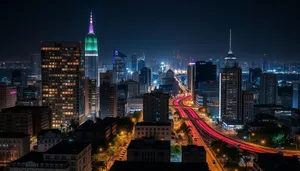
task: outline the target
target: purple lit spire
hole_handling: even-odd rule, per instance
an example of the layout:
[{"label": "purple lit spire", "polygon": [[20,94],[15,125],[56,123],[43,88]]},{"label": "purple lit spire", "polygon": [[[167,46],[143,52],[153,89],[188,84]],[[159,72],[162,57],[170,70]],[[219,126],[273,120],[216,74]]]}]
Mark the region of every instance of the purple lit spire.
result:
[{"label": "purple lit spire", "polygon": [[94,34],[93,21],[92,15],[92,11],[91,10],[90,16],[90,20],[89,29],[89,33]]}]

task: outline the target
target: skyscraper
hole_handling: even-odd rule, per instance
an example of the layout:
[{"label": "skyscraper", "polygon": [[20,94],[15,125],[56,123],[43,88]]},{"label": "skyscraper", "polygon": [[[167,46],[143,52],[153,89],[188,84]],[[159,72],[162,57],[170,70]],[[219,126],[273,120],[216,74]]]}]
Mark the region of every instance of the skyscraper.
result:
[{"label": "skyscraper", "polygon": [[141,94],[147,93],[149,92],[149,88],[151,85],[151,70],[149,68],[145,67],[143,68],[142,68],[140,72],[139,77],[140,90]]},{"label": "skyscraper", "polygon": [[200,84],[204,82],[216,81],[216,64],[215,66],[212,62],[200,61],[196,61],[194,71],[194,88],[198,90],[200,89]]},{"label": "skyscraper", "polygon": [[293,84],[293,96],[292,96],[293,98],[292,107],[298,109],[300,109],[300,97],[299,84]]},{"label": "skyscraper", "polygon": [[252,93],[247,92],[243,92],[242,95],[242,106],[243,118],[243,122],[246,123],[254,121],[254,94]]},{"label": "skyscraper", "polygon": [[100,84],[100,118],[103,119],[107,117],[117,117],[117,85],[106,81],[105,81]]},{"label": "skyscraper", "polygon": [[95,79],[98,85],[98,46],[97,38],[94,32],[92,13],[91,11],[90,15],[90,18],[89,31],[85,39],[85,69],[86,71],[85,76],[89,78],[90,79]]},{"label": "skyscraper", "polygon": [[85,73],[84,72],[84,58],[82,55],[82,46],[81,42],[42,42],[41,45],[42,67],[42,104],[51,107],[53,112],[53,127],[57,128],[67,126],[72,119],[80,123],[84,121],[84,100],[83,89]]},{"label": "skyscraper", "polygon": [[13,69],[11,81],[12,85],[16,86],[17,90],[17,97],[19,100],[23,98],[23,89],[27,87],[27,74],[24,72],[20,70],[16,69],[14,71]]},{"label": "skyscraper", "polygon": [[249,71],[249,80],[247,80],[251,83],[252,83],[256,84],[258,81],[262,73],[262,72],[261,68],[250,68]]},{"label": "skyscraper", "polygon": [[145,67],[145,60],[143,59],[138,59],[138,71],[142,71],[140,70]]},{"label": "skyscraper", "polygon": [[241,108],[242,100],[242,89],[242,70],[238,65],[236,61],[236,59],[231,49],[231,31],[230,29],[230,33],[229,50],[228,54],[225,58],[225,68],[222,68],[220,73],[219,82],[219,120],[223,121],[227,126],[241,124],[243,120],[242,115],[242,106]]},{"label": "skyscraper", "polygon": [[164,91],[157,89],[149,93],[144,94],[143,99],[143,116],[144,122],[168,122],[169,120],[169,95],[162,92]]},{"label": "skyscraper", "polygon": [[137,59],[138,61],[137,56],[135,53],[133,56],[132,54],[131,64],[131,68],[132,72],[138,71],[137,70]]},{"label": "skyscraper", "polygon": [[189,63],[187,70],[187,85],[189,90],[193,91],[194,87],[194,69],[195,63]]},{"label": "skyscraper", "polygon": [[41,58],[40,54],[31,54],[31,75],[41,75]]},{"label": "skyscraper", "polygon": [[276,74],[266,73],[265,73],[261,75],[260,82],[260,87],[259,98],[260,104],[276,104],[277,96],[278,87],[277,86],[278,83]]},{"label": "skyscraper", "polygon": [[119,51],[117,50],[115,50],[113,56],[113,70],[116,74],[116,81],[117,83],[123,80],[125,81],[126,75],[126,62],[125,58],[128,57]]}]

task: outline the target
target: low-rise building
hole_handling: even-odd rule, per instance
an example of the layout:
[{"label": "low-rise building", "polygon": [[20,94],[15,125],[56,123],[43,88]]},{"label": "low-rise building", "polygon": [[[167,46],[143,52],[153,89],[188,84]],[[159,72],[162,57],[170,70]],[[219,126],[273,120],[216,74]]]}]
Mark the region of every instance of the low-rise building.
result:
[{"label": "low-rise building", "polygon": [[95,123],[91,120],[86,121],[86,122],[79,126],[79,128],[75,130],[75,139],[79,141],[83,140],[87,140],[92,142],[92,146],[93,150],[95,150],[99,147],[97,146],[103,145],[116,134],[117,130],[117,125],[114,119],[112,118],[106,118],[103,120],[100,119],[95,122]]},{"label": "low-rise building", "polygon": [[91,166],[91,144],[90,142],[76,141],[70,142],[62,141],[43,153],[43,161],[47,162],[51,162],[67,161],[70,163],[70,167],[71,171],[91,171],[92,167]]},{"label": "low-rise building", "polygon": [[132,140],[129,145],[127,149],[127,161],[147,162],[170,162],[170,153],[171,155],[170,148],[170,141],[165,140],[159,141],[161,140],[147,139],[138,139],[136,140]]},{"label": "low-rise building", "polygon": [[71,171],[70,162],[66,161],[47,161],[43,160],[43,153],[41,152],[31,152],[29,153],[15,161],[9,164],[9,170],[12,171],[37,171]]},{"label": "low-rise building", "polygon": [[41,131],[40,132],[37,137],[37,151],[40,152],[44,152],[51,148],[52,147],[57,144],[62,140],[61,131],[58,129],[45,129]]},{"label": "low-rise building", "polygon": [[205,163],[206,161],[206,151],[203,146],[189,145],[187,146],[182,146],[182,162],[193,163]]},{"label": "low-rise building", "polygon": [[33,135],[32,114],[31,112],[19,112],[15,113],[9,112],[0,112],[0,132],[16,132],[25,133],[31,135]]},{"label": "low-rise building", "polygon": [[300,170],[300,163],[297,157],[295,156],[288,157],[280,155],[280,154],[259,153],[258,153],[253,161],[253,170],[256,171],[276,171],[289,170],[293,171]]},{"label": "low-rise building", "polygon": [[151,137],[160,140],[171,140],[171,123],[167,122],[138,122],[135,126],[135,138],[140,138]]},{"label": "low-rise building", "polygon": [[12,161],[16,160],[26,154],[30,151],[30,137],[28,134],[17,132],[0,132],[0,163],[5,164],[6,164]]}]

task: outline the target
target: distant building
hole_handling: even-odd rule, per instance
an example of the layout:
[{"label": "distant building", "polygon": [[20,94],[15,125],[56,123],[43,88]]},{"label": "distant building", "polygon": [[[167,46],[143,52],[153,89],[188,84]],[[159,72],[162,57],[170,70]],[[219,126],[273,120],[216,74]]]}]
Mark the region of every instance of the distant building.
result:
[{"label": "distant building", "polygon": [[260,90],[259,94],[260,104],[276,104],[277,96],[278,87],[277,78],[276,74],[265,73],[261,75],[260,82]]},{"label": "distant building", "polygon": [[128,110],[128,105],[127,101],[128,97],[128,84],[127,86],[126,82],[120,82],[117,86],[117,116],[122,117],[123,117],[127,114]]},{"label": "distant building", "polygon": [[102,84],[104,82],[108,82],[112,84],[113,83],[115,83],[115,75],[114,71],[110,70],[108,70],[104,73],[100,73],[100,84]]},{"label": "distant building", "polygon": [[1,146],[0,151],[0,165],[3,164],[8,164],[8,163],[18,159],[19,158],[26,154],[30,151],[30,137],[28,134],[17,132],[0,132],[0,142]]},{"label": "distant building", "polygon": [[[84,50],[85,54],[85,71],[86,69],[85,75],[88,79],[93,80],[96,82],[96,87],[99,83],[98,82],[98,41],[94,31],[93,20],[92,16],[92,12],[91,11],[90,16],[89,31],[85,39],[85,46]],[[91,110],[92,115],[94,115],[95,110]]]},{"label": "distant building", "polygon": [[170,122],[164,122],[166,123],[160,122],[138,122],[135,126],[135,137],[136,139],[145,138],[151,138],[151,137],[158,140],[171,140],[172,127]]},{"label": "distant building", "polygon": [[59,160],[52,161],[47,161],[43,159],[43,153],[41,152],[30,152],[25,155],[17,160],[14,161],[9,164],[9,170],[12,171],[22,171],[26,170],[37,171],[71,171],[71,163],[68,161],[57,161]]},{"label": "distant building", "polygon": [[299,91],[300,87],[300,84],[293,84],[293,97],[292,95],[293,99],[292,106],[294,108],[300,109],[300,89]]},{"label": "distant building", "polygon": [[136,71],[132,73],[132,80],[137,81],[135,82],[139,82],[139,73],[140,72]]},{"label": "distant building", "polygon": [[138,96],[139,96],[139,83],[133,80],[127,80],[126,83],[128,87],[128,99],[135,98]]},{"label": "distant building", "polygon": [[17,97],[17,91],[16,86],[10,86],[2,84],[0,84],[0,111],[5,108],[14,107],[16,105]]},{"label": "distant building", "polygon": [[195,63],[191,63],[188,65],[187,72],[187,86],[189,90],[190,90],[192,95],[195,93],[193,93],[194,91],[194,73]]},{"label": "distant building", "polygon": [[25,72],[18,69],[14,69],[16,70],[13,70],[12,74],[11,83],[12,85],[16,86],[17,90],[17,97],[18,99],[22,99],[23,97],[23,90],[26,86],[27,88],[27,74]]},{"label": "distant building", "polygon": [[209,167],[208,167],[207,163],[189,163],[169,162],[151,162],[145,161],[145,162],[125,161],[115,161],[113,165],[110,170],[111,171],[122,171],[126,170],[135,171],[142,171],[140,170],[147,171],[163,170],[166,171],[181,171],[194,170],[196,167],[196,170],[203,171],[209,171]]},{"label": "distant building", "polygon": [[62,127],[67,127],[71,120],[75,120],[76,122],[81,123],[84,121],[85,117],[84,110],[85,112],[84,103],[84,78],[85,80],[84,60],[82,43],[78,41],[79,42],[42,42],[41,45],[42,67],[42,106],[49,106],[52,108],[53,116],[53,127],[58,128]]},{"label": "distant building", "polygon": [[92,157],[91,154],[91,144],[90,142],[86,142],[78,141],[68,142],[62,141],[43,153],[43,161],[48,161],[46,162],[53,161],[55,162],[60,161],[66,161],[70,162],[71,167],[71,171],[89,171],[92,169],[91,162]]},{"label": "distant building", "polygon": [[34,86],[29,86],[23,89],[23,99],[30,99],[35,98],[35,99],[39,98],[38,91],[38,89]]},{"label": "distant building", "polygon": [[243,92],[242,95],[242,108],[243,116],[243,120],[244,124],[246,122],[253,122],[254,120],[254,98],[253,100],[254,95],[251,93],[247,92]]},{"label": "distant building", "polygon": [[141,71],[142,69],[142,68],[146,67],[145,62],[145,60],[143,59],[138,59],[137,63],[138,61],[138,71]]},{"label": "distant building", "polygon": [[169,95],[162,92],[162,90],[157,89],[149,93],[144,94],[143,99],[143,118],[145,122],[169,122]]},{"label": "distant building", "polygon": [[59,129],[44,129],[39,132],[37,138],[37,151],[40,152],[44,152],[51,148],[52,147],[57,144],[61,141],[62,141],[62,137],[61,132]]},{"label": "distant building", "polygon": [[28,99],[18,100],[16,103],[17,106],[41,106],[40,101],[40,100],[33,98],[32,99]]},{"label": "distant building", "polygon": [[15,107],[3,109],[0,113],[0,118],[2,117],[0,124],[1,126],[2,125],[5,131],[20,132],[28,133],[29,134],[33,136],[37,135],[42,129],[47,129],[52,128],[52,111],[50,107],[46,106],[17,106]]},{"label": "distant building", "polygon": [[31,65],[31,75],[41,75],[41,55],[37,53],[33,54],[30,55],[31,61],[30,59]]},{"label": "distant building", "polygon": [[187,146],[182,146],[182,162],[187,163],[206,163],[206,151],[203,146],[189,145]]},{"label": "distant building", "polygon": [[128,57],[119,51],[117,50],[115,50],[113,54],[113,70],[115,74],[116,72],[116,81],[117,83],[123,80],[124,81],[125,81],[126,71],[126,62],[125,58]]},{"label": "distant building", "polygon": [[137,71],[138,71],[137,64],[138,58],[136,54],[134,54],[133,56],[132,54],[131,63],[131,68],[132,72]]},{"label": "distant building", "polygon": [[249,75],[248,82],[253,84],[255,85],[259,85],[259,80],[262,73],[262,69],[260,68],[250,68],[249,71]]},{"label": "distant building", "polygon": [[149,68],[145,67],[140,70],[139,81],[140,86],[141,94],[148,93],[149,91],[149,89],[151,85],[151,70]]},{"label": "distant building", "polygon": [[104,83],[100,84],[100,118],[104,119],[106,117],[117,117],[117,86],[116,84],[112,84],[108,82],[102,82]]},{"label": "distant building", "polygon": [[140,139],[136,140],[132,140],[129,145],[127,149],[127,161],[133,161],[140,162],[144,161],[145,162],[170,162],[170,156],[171,152],[170,149],[170,141],[163,140],[143,139]]},{"label": "distant building", "polygon": [[128,108],[129,112],[139,111],[143,110],[143,98],[141,97],[136,97],[138,98],[134,98],[128,99]]},{"label": "distant building", "polygon": [[88,86],[88,90],[89,96],[88,94],[89,101],[88,99],[89,103],[89,116],[96,117],[98,116],[98,96],[97,91],[98,93],[97,88],[97,80],[95,79],[89,79],[88,81],[88,85],[85,86]]},{"label": "distant building", "polygon": [[215,66],[212,62],[200,61],[196,61],[194,68],[194,88],[198,90],[201,82],[205,82],[216,81],[216,64]]},{"label": "distant building", "polygon": [[293,86],[282,86],[278,87],[278,89],[277,104],[280,105],[291,108],[293,104]]}]

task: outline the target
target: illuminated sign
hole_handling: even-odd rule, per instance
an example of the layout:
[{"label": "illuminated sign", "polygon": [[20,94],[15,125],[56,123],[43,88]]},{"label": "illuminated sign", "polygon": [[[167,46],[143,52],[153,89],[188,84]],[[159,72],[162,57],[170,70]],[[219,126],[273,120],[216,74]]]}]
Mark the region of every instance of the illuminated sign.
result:
[{"label": "illuminated sign", "polygon": [[10,95],[13,95],[17,93],[16,90],[12,90],[14,91],[10,91]]}]

